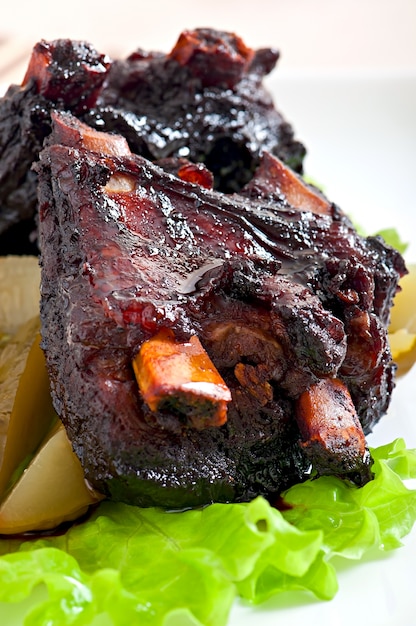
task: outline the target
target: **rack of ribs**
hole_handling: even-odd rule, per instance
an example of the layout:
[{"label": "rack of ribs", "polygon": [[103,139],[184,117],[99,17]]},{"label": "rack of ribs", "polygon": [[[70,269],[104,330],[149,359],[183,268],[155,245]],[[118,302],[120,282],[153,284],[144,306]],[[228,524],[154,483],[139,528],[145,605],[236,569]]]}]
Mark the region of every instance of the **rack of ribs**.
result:
[{"label": "rack of ribs", "polygon": [[12,85],[0,102],[0,253],[40,253],[42,345],[46,355],[55,409],[63,422],[90,484],[110,498],[144,506],[154,505],[177,509],[214,502],[243,501],[260,494],[273,499],[285,488],[313,474],[333,474],[362,484],[371,478],[371,459],[365,437],[387,410],[395,379],[387,338],[389,312],[399,279],[406,271],[402,257],[378,237],[361,237],[341,209],[301,178],[305,150],[265,89],[263,79],[277,63],[279,53],[272,49],[251,50],[237,35],[206,29],[183,32],[169,54],[138,50],[124,60],[111,60],[88,44],[65,39],[36,44],[22,85]]},{"label": "rack of ribs", "polygon": [[124,137],[95,130],[68,113],[53,112],[53,128],[36,168],[39,180],[39,225],[42,272],[41,316],[44,348],[50,373],[54,403],[85,470],[87,480],[108,497],[137,504],[179,508],[217,501],[242,501],[259,494],[271,498],[312,471],[339,475],[362,484],[371,478],[371,458],[364,438],[388,407],[394,375],[386,334],[388,314],[399,276],[405,271],[401,255],[377,238],[359,236],[346,215],[275,156],[265,152],[253,177],[238,193],[226,194],[213,188],[199,165],[172,158],[168,170],[131,151]]},{"label": "rack of ribs", "polygon": [[215,177],[215,186],[225,191],[236,191],[250,179],[263,148],[282,159],[297,171],[301,171],[305,148],[294,136],[292,127],[275,107],[271,97],[263,84],[263,79],[274,67],[280,54],[274,49],[251,50],[236,35],[205,29],[183,32],[170,53],[136,51],[126,59],[114,60],[96,50],[90,43],[63,39],[39,42],[34,47],[22,85],[11,85],[0,103],[0,253],[37,253],[36,228],[36,174],[31,168],[51,130],[51,110],[69,111],[95,128],[121,134],[126,137],[133,152],[152,160],[184,156],[191,161],[204,163]]}]

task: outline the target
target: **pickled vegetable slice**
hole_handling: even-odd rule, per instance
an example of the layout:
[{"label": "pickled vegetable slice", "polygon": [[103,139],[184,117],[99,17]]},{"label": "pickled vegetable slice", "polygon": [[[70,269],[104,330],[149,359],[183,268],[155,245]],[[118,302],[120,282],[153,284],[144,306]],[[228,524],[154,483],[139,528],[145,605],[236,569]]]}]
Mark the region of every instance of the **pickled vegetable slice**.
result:
[{"label": "pickled vegetable slice", "polygon": [[39,300],[40,270],[37,256],[15,256],[11,255],[0,258],[0,333],[10,335],[16,332],[20,326],[39,313]]},{"label": "pickled vegetable slice", "polygon": [[16,467],[35,451],[45,436],[55,416],[49,391],[49,381],[43,352],[40,346],[40,324],[39,317],[35,317],[21,327],[0,353],[0,494],[3,493]]},{"label": "pickled vegetable slice", "polygon": [[23,533],[29,531],[53,529],[65,521],[71,521],[76,519],[87,511],[89,506],[103,498],[88,487],[85,481],[82,467],[71,446],[62,423],[58,421],[48,435],[39,450],[21,476],[13,486],[0,506],[0,533],[5,534]]},{"label": "pickled vegetable slice", "polygon": [[416,360],[416,264],[412,264],[408,266],[409,273],[401,279],[400,284],[402,290],[396,295],[391,313],[391,321],[389,331],[389,337],[393,360],[398,364],[398,374],[403,375],[413,366]]}]

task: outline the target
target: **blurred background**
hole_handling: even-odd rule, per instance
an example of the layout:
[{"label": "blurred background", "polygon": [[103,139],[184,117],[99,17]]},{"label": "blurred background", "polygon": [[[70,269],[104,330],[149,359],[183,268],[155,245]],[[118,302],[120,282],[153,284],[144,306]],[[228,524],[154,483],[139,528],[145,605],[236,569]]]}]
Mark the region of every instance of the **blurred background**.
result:
[{"label": "blurred background", "polygon": [[[313,70],[363,68],[382,70],[416,70],[416,0],[295,0],[255,0],[247,2],[240,0],[211,0],[207,2],[192,0],[173,1],[169,0],[69,0],[65,2],[58,0],[19,0],[18,5],[13,2],[2,2],[0,36],[28,44],[43,38],[69,37],[88,40],[103,52],[113,55],[123,55],[139,47],[167,52],[173,46],[180,31],[186,28],[209,26],[236,32],[252,47],[272,46],[279,48],[282,54],[279,66],[282,72],[288,70]],[[14,67],[13,76],[19,77],[18,67]]]}]

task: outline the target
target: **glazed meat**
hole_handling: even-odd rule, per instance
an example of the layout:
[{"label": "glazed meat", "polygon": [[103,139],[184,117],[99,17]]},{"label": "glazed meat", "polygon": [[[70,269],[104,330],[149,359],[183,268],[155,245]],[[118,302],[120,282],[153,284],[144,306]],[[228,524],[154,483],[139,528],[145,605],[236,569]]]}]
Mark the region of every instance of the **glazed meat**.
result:
[{"label": "glazed meat", "polygon": [[183,32],[169,54],[138,50],[124,60],[111,60],[88,44],[64,39],[36,44],[22,86],[12,86],[0,103],[0,253],[41,252],[42,273],[41,313],[43,344],[49,370],[53,400],[91,485],[112,499],[142,505],[181,508],[214,502],[243,501],[260,494],[270,498],[314,472],[342,476],[362,484],[371,478],[371,458],[364,438],[388,408],[395,377],[386,334],[391,304],[400,277],[406,272],[401,256],[378,238],[361,238],[343,212],[300,178],[305,150],[270,98],[262,80],[275,66],[279,53],[273,49],[251,50],[237,35],[206,29]]},{"label": "glazed meat", "polygon": [[52,43],[40,42],[35,47],[22,85],[12,85],[0,101],[0,254],[37,253],[36,234],[37,178],[35,172],[31,170],[32,163],[37,160],[45,138],[50,132],[50,111],[55,108],[70,111],[79,114],[93,106],[104,81],[110,63],[109,59],[95,51],[89,44],[67,40],[60,40]]},{"label": "glazed meat", "polygon": [[393,384],[393,370],[386,335],[388,313],[399,277],[406,271],[400,255],[377,238],[361,238],[343,213],[274,156],[265,151],[252,178],[238,193],[226,194],[211,187],[213,179],[204,167],[172,157],[165,168],[131,152],[125,138],[95,131],[69,114],[53,113],[53,131],[36,167],[39,178],[40,234],[42,275],[42,332],[54,403],[84,468],[87,480],[110,498],[137,504],[179,508],[217,501],[242,501],[261,494],[271,498],[312,470],[349,477],[361,485],[371,477],[371,462],[364,436],[386,410]]},{"label": "glazed meat", "polygon": [[237,35],[205,29],[183,32],[169,54],[149,53],[139,49],[125,60],[114,62],[110,68],[106,85],[98,100],[98,106],[83,119],[98,129],[118,132],[126,137],[132,151],[153,160],[169,157],[185,157],[193,162],[203,162],[213,174],[215,188],[228,193],[238,191],[251,179],[262,151],[268,151],[286,162],[293,169],[301,173],[305,147],[294,139],[293,129],[276,109],[269,94],[262,83],[264,78],[274,67],[280,54],[274,49],[251,50]]},{"label": "glazed meat", "polygon": [[278,57],[277,51],[269,49],[255,51],[249,48],[235,35],[204,29],[183,33],[170,54],[135,52],[126,60],[114,61],[94,49],[90,44],[63,39],[50,42],[42,41],[35,46],[22,86],[12,85],[0,102],[0,253],[37,253],[36,230],[36,174],[31,167],[51,129],[51,110],[69,111],[98,129],[121,133],[126,137],[133,151],[152,160],[184,156],[192,162],[204,162],[215,178],[215,186],[226,191],[237,191],[251,178],[263,148],[276,155],[300,172],[305,149],[294,137],[292,128],[275,108],[269,95],[262,83],[264,76],[273,69]]}]

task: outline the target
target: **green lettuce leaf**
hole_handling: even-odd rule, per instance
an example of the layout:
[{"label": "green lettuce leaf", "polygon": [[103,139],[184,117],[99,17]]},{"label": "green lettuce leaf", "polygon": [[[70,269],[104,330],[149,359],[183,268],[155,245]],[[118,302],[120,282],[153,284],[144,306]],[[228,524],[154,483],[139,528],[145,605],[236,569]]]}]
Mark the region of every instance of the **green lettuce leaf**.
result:
[{"label": "green lettuce leaf", "polygon": [[411,531],[416,519],[416,492],[406,487],[404,480],[416,478],[416,450],[406,450],[404,442],[399,439],[390,444],[373,450],[375,480],[361,488],[332,477],[322,477],[293,487],[283,494],[281,512],[261,497],[246,504],[216,504],[197,510],[172,513],[107,502],[101,503],[87,520],[71,527],[63,534],[41,539],[0,539],[0,617],[8,603],[20,603],[26,626],[86,626],[100,618],[99,624],[159,626],[224,626],[236,596],[255,605],[276,594],[300,589],[325,601],[334,597],[338,588],[336,569],[330,560],[336,557],[358,559],[373,552],[393,549],[401,545],[401,539]]},{"label": "green lettuce leaf", "polygon": [[416,451],[406,449],[403,439],[397,439],[391,444],[371,450],[374,461],[374,480],[359,489],[352,488],[348,483],[329,476],[321,477],[316,480],[293,486],[283,497],[288,509],[285,514],[286,519],[300,529],[305,530],[320,528],[324,534],[324,548],[329,556],[339,555],[349,559],[360,559],[366,553],[372,550],[388,550],[402,546],[401,539],[410,532],[416,518],[416,490],[409,490],[402,480],[416,477]]},{"label": "green lettuce leaf", "polygon": [[398,251],[403,254],[407,249],[409,244],[403,241],[398,231],[394,228],[388,228],[377,231],[376,235],[381,236],[385,241],[387,243]]},{"label": "green lettuce leaf", "polygon": [[[402,255],[405,253],[410,243],[404,241],[396,228],[391,227],[376,231],[375,233],[371,233],[372,236],[381,236],[387,244],[399,251]],[[352,220],[358,233],[364,237],[368,236],[369,234],[364,228],[353,219]]]}]

